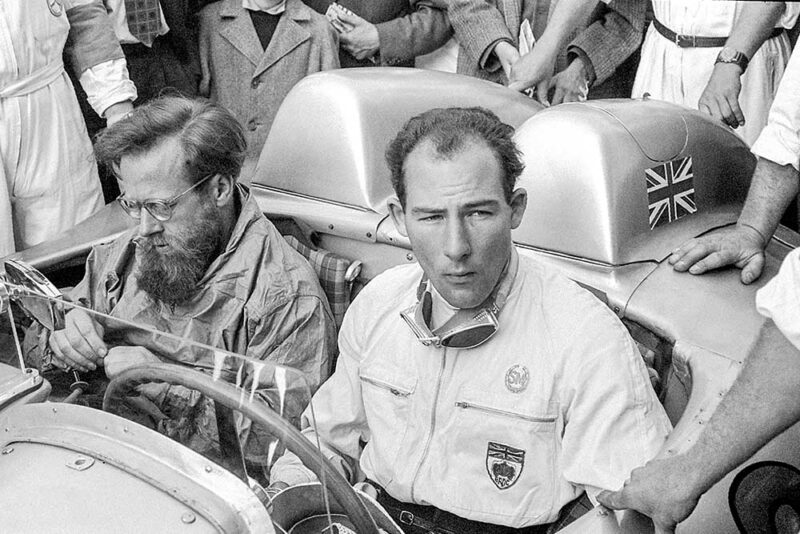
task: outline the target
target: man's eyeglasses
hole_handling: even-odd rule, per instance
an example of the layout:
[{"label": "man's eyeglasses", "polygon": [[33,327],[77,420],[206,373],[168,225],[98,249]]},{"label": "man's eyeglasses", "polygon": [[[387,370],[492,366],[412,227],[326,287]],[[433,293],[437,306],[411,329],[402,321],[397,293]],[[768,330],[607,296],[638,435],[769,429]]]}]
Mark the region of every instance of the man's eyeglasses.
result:
[{"label": "man's eyeglasses", "polygon": [[174,208],[182,197],[198,187],[216,174],[210,174],[179,194],[169,199],[148,199],[144,201],[138,201],[126,199],[123,193],[116,199],[127,214],[132,218],[140,221],[143,207],[152,217],[161,222],[167,221],[172,217]]}]

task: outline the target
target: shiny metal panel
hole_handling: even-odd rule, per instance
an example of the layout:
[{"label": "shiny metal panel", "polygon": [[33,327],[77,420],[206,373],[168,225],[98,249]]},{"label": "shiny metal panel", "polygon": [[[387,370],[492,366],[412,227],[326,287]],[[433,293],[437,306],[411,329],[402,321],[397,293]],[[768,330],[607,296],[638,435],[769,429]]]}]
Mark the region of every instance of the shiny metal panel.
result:
[{"label": "shiny metal panel", "polygon": [[[62,517],[61,525],[69,524],[72,531],[146,532],[173,532],[204,524],[214,526],[213,531],[274,534],[273,529],[266,510],[256,496],[232,474],[196,453],[149,429],[116,416],[86,407],[56,403],[45,403],[12,407],[0,413],[0,447],[36,451],[33,456],[41,455],[62,466],[77,453],[99,460],[93,467],[82,472],[64,468],[65,473],[47,470],[30,475],[31,464],[23,460],[15,463],[12,452],[0,457],[0,478],[6,482],[13,476],[17,482],[0,484],[0,500],[7,504],[17,495],[25,495],[34,503],[63,503],[60,508],[66,513],[67,503],[75,503],[74,496],[58,481],[70,477],[74,482],[70,487],[73,493],[86,490],[79,481],[102,471],[102,478],[115,481],[84,501],[84,506]],[[52,514],[20,514],[12,507],[4,506],[0,508],[0,524],[8,526],[10,521],[27,518],[27,531],[51,532],[48,521],[55,520]],[[103,509],[115,510],[115,506],[127,512],[116,522],[97,524],[91,513],[104,518]],[[135,522],[137,515],[157,520],[152,530]],[[182,510],[177,523],[167,523],[161,513]],[[190,525],[181,521],[182,514],[190,512],[197,517]],[[208,532],[210,528],[199,528],[198,532]],[[44,522],[38,527],[35,521],[39,518]]]},{"label": "shiny metal panel", "polygon": [[251,190],[261,209],[267,217],[288,217],[302,221],[316,231],[322,233],[332,233],[352,239],[370,241],[375,241],[378,227],[386,216],[367,209],[334,203],[323,199],[297,195],[289,191],[284,191],[269,187],[260,186],[254,184]]},{"label": "shiny metal panel", "polygon": [[[46,271],[50,268],[62,264],[82,264],[86,256],[93,246],[111,241],[120,235],[136,222],[127,216],[117,202],[112,202],[93,215],[69,229],[61,233],[52,239],[28,249],[11,255],[3,259],[10,259],[21,260],[37,269]],[[0,260],[0,272],[4,268]]]},{"label": "shiny metal panel", "polygon": [[773,239],[767,250],[767,259],[762,276],[754,283],[746,286],[740,282],[740,269],[730,268],[710,272],[700,276],[676,272],[665,260],[635,291],[628,304],[625,315],[669,341],[685,341],[734,361],[742,363],[764,320],[755,308],[755,293],[777,273],[781,262],[790,249]]},{"label": "shiny metal panel", "polygon": [[[747,189],[755,160],[747,147],[734,133],[708,117],[690,109],[654,100],[610,100],[560,105],[536,114],[517,130],[516,139],[524,155],[526,168],[519,185],[529,192],[528,208],[521,226],[514,233],[515,241],[536,247],[614,265],[643,261],[659,261],[683,241],[715,227],[735,222]],[[698,212],[650,231],[645,170],[666,161],[688,156],[693,158],[695,200]]]},{"label": "shiny metal panel", "polygon": [[408,119],[431,108],[457,106],[482,106],[493,110],[504,121],[516,127],[542,108],[536,101],[496,84],[459,75],[423,70],[381,67],[326,71],[309,76],[297,84],[284,101],[275,119],[261,155],[252,182],[258,184],[372,209],[379,213],[387,214],[385,201],[392,193],[388,169],[384,160],[384,152],[389,142]]}]

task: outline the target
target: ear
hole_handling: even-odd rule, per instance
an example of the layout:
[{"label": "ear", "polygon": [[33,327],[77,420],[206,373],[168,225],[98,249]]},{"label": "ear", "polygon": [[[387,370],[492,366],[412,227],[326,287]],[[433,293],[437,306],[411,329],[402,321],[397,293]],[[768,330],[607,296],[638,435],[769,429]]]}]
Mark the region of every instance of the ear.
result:
[{"label": "ear", "polygon": [[522,188],[517,188],[512,194],[510,205],[512,210],[511,223],[511,228],[514,229],[518,228],[521,223],[527,204],[527,194],[526,190]]},{"label": "ear", "polygon": [[233,202],[236,181],[231,177],[219,174],[212,178],[209,186],[213,201],[217,207],[223,207]]},{"label": "ear", "polygon": [[391,197],[387,202],[387,203],[391,217],[399,233],[405,237],[408,237],[405,222],[405,215],[404,210],[398,198],[396,197]]}]

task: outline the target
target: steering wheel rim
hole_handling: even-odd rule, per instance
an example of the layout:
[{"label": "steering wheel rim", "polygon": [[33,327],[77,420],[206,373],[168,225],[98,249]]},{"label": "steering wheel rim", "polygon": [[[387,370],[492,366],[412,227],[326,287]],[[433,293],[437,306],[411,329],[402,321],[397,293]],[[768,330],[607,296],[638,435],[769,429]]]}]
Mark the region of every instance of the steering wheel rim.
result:
[{"label": "steering wheel rim", "polygon": [[136,385],[147,382],[159,382],[182,386],[199,391],[203,395],[232,410],[240,412],[254,423],[262,425],[284,443],[285,447],[299,458],[320,480],[324,479],[332,495],[344,509],[359,534],[376,534],[379,530],[364,504],[347,481],[319,451],[316,447],[294,427],[262,403],[249,402],[241,403],[241,390],[224,381],[215,381],[206,374],[191,368],[162,363],[142,363],[130,367],[122,372],[108,384],[103,400],[103,410],[112,413],[117,404],[124,394]]}]

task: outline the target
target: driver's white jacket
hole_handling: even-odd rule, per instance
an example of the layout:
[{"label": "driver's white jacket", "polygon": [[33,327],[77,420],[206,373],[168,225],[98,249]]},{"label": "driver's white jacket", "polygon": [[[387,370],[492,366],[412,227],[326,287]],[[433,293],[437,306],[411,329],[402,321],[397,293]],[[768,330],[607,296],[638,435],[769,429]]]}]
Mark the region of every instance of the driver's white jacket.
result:
[{"label": "driver's white jacket", "polygon": [[[317,392],[304,415],[304,432],[313,441],[315,428],[326,455],[347,468],[352,481],[363,475],[383,486],[389,494],[402,501],[434,506],[471,520],[518,527],[555,521],[561,507],[587,489],[591,497],[600,489],[619,489],[632,470],[658,453],[671,426],[651,387],[643,361],[622,323],[598,299],[558,273],[530,259],[522,258],[507,302],[499,314],[500,329],[492,339],[477,348],[462,350],[422,346],[398,314],[416,301],[416,289],[422,273],[418,265],[398,266],[373,279],[349,308],[339,337],[340,353],[335,373]],[[272,479],[294,484],[314,479],[312,475],[289,453],[273,467]]]}]

